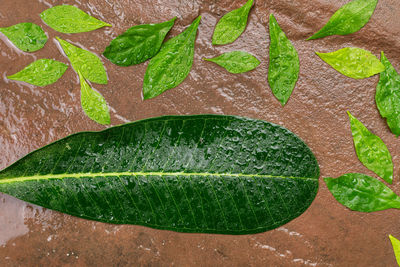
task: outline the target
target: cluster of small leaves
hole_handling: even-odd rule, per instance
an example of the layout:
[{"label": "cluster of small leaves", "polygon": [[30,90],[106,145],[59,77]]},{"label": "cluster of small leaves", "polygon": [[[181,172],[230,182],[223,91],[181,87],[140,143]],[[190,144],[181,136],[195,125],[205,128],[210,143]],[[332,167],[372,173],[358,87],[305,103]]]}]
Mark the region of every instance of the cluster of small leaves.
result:
[{"label": "cluster of small leaves", "polygon": [[[345,76],[356,79],[364,79],[380,73],[380,79],[376,92],[376,103],[382,117],[386,118],[391,131],[399,137],[400,131],[400,77],[383,53],[380,61],[370,52],[359,48],[347,47],[331,53],[316,53],[320,58]],[[336,178],[323,178],[328,188],[338,202],[353,210],[364,212],[371,212],[393,208],[400,209],[400,197],[382,182],[372,177],[358,173],[349,173]],[[368,169],[374,172],[386,182],[392,185],[393,175],[393,162],[389,151],[383,141],[377,136],[373,134],[354,116],[348,113],[356,152],[359,159]],[[374,11],[378,0],[355,0],[341,7],[323,28],[307,40],[320,38],[332,35],[344,35],[353,33],[359,30],[368,22]]]},{"label": "cluster of small leaves", "polygon": [[78,47],[66,41],[56,37],[66,55],[69,59],[73,68],[78,74],[81,86],[81,101],[82,107],[87,116],[98,123],[103,124],[110,124],[110,118],[109,109],[102,95],[91,88],[85,80],[100,84],[108,84],[106,71],[100,59],[94,54],[88,51]]},{"label": "cluster of small leaves", "polygon": [[[338,202],[353,210],[364,212],[370,212],[393,208],[400,209],[400,198],[389,188],[385,184],[374,178],[360,173],[349,173],[337,178],[324,178],[328,188]],[[370,170],[374,172],[389,184],[392,184],[393,176],[393,165],[390,153],[383,141],[377,136],[373,134],[356,118],[348,112],[355,149],[359,160]]]},{"label": "cluster of small leaves", "polygon": [[162,93],[179,85],[186,78],[190,71],[192,66],[194,53],[194,45],[201,16],[198,16],[193,22],[185,31],[164,43],[163,42],[166,36],[173,26],[176,18],[157,24],[147,24],[134,26],[111,41],[110,45],[104,50],[103,55],[113,63],[119,66],[130,66],[142,63],[150,59],[145,75],[143,85],[143,93],[144,99],[154,98]]},{"label": "cluster of small leaves", "polygon": [[[110,116],[108,108],[103,97],[97,92],[93,90],[85,80],[86,79],[92,82],[102,84],[107,84],[107,75],[104,67],[101,61],[97,56],[90,52],[75,46],[57,37],[56,37],[70,61],[72,66],[79,76],[81,83],[81,100],[83,109],[88,117],[101,124],[110,124]],[[102,27],[111,25],[95,18],[89,15],[75,6],[65,5],[61,5],[47,9],[40,14],[43,21],[49,26],[58,32],[67,33],[78,33],[91,31]],[[22,81],[37,86],[45,86],[56,82],[64,74],[68,67],[67,65],[58,61],[50,59],[39,59],[26,67],[18,73],[8,76],[8,79]],[[0,32],[6,35],[13,44],[18,48],[27,52],[33,52],[39,50],[44,46],[48,39],[45,33],[41,27],[32,23],[21,23],[5,28],[0,28]]]},{"label": "cluster of small leaves", "polygon": [[[376,104],[382,117],[386,118],[388,126],[397,137],[400,135],[400,76],[382,52],[380,62],[371,52],[358,48],[347,47],[331,53],[316,53],[319,57],[343,75],[356,79],[363,79],[380,73],[380,79],[376,89]],[[393,208],[400,209],[400,197],[382,182],[372,177],[358,173],[349,173],[336,178],[324,178],[328,188],[338,202],[353,210],[364,212],[371,212]],[[377,136],[371,133],[362,123],[349,113],[350,120],[355,150],[360,161],[369,169],[391,185],[393,178],[393,165],[390,153],[383,141]],[[333,15],[325,26],[307,40],[315,39],[333,35],[345,35],[353,33],[361,29],[370,19],[379,0],[354,0],[343,6]],[[389,237],[392,243],[397,262],[400,267],[400,241],[390,235]]]},{"label": "cluster of small leaves", "polygon": [[[235,42],[245,30],[248,22],[249,13],[254,4],[254,0],[248,0],[244,5],[225,14],[217,23],[214,30],[212,38],[212,45],[226,45]],[[204,58],[205,61],[213,62],[224,68],[229,72],[235,74],[247,72],[256,68],[260,63],[260,61],[252,55],[247,52],[241,51],[234,51],[230,52],[227,52],[213,58]]]},{"label": "cluster of small leaves", "polygon": [[[147,24],[134,26],[111,41],[110,45],[105,50],[103,55],[113,63],[120,66],[130,66],[142,63],[150,59],[144,78],[143,87],[143,96],[145,100],[153,98],[170,89],[174,88],[184,81],[190,72],[193,63],[194,51],[194,46],[201,15],[193,21],[193,22],[187,29],[180,34],[163,43],[166,36],[173,26],[176,18],[159,24]],[[217,24],[214,33],[212,43],[215,45],[221,45],[234,42],[244,31],[246,27],[249,13],[253,5],[253,0],[248,0],[243,6],[230,12],[223,16]],[[216,63],[225,68],[232,73],[240,73],[249,71],[257,67],[260,63],[255,57],[245,52],[239,51],[235,51],[210,59],[204,59]]]}]

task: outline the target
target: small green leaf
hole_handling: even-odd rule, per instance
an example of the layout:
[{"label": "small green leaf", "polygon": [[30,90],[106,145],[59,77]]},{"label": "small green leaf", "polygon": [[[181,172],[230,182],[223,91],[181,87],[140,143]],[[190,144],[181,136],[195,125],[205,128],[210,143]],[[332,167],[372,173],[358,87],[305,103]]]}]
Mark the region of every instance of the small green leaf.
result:
[{"label": "small green leaf", "polygon": [[385,70],[384,66],[371,52],[358,48],[354,48],[348,47],[329,53],[316,53],[319,57],[339,72],[348,77],[356,79],[361,79],[369,77],[379,73]]},{"label": "small green leaf", "polygon": [[22,81],[34,85],[42,87],[56,82],[64,73],[67,70],[68,66],[61,62],[55,60],[49,59],[40,59],[35,61],[29,65],[19,72],[6,78],[13,80]]},{"label": "small green leaf", "polygon": [[48,39],[45,33],[41,27],[33,23],[21,23],[8,27],[0,28],[0,32],[2,32],[15,46],[23,51],[28,52],[33,52],[43,48],[46,43]]},{"label": "small green leaf", "polygon": [[269,24],[270,39],[269,58],[269,62],[268,81],[273,93],[283,106],[286,104],[295,86],[299,76],[300,66],[298,54],[295,48],[280,27],[273,15],[271,13]]},{"label": "small green leaf", "polygon": [[58,5],[43,11],[40,15],[43,21],[50,27],[59,32],[66,33],[76,33],[92,31],[105,26],[111,26],[110,24],[106,23],[95,18],[89,15],[75,6],[67,5]]},{"label": "small green leaf", "polygon": [[223,16],[218,22],[215,28],[214,33],[212,39],[212,45],[222,45],[231,43],[235,41],[244,31],[246,27],[250,10],[252,8],[254,0],[248,0],[243,6],[228,13]]},{"label": "small green leaf", "polygon": [[78,72],[79,77],[81,86],[81,104],[84,111],[89,118],[97,122],[97,123],[105,125],[110,124],[110,116],[109,109],[105,100],[103,96],[98,92],[92,89],[86,81],[82,74]]},{"label": "small green leaf", "polygon": [[391,235],[389,235],[390,240],[393,248],[396,259],[398,265],[400,266],[400,241]]},{"label": "small green leaf", "polygon": [[224,68],[228,71],[235,74],[240,73],[247,72],[256,68],[260,63],[260,61],[252,55],[246,52],[238,51],[234,51],[232,52],[228,52],[214,58],[204,58],[204,60],[213,62],[219,65]]},{"label": "small green leaf", "polygon": [[314,155],[306,144],[289,130],[269,122],[233,116],[213,115],[193,115],[189,116],[168,116],[147,119],[114,127],[98,132],[85,132],[77,133],[55,142],[31,153],[0,172],[0,191],[31,203],[86,219],[118,224],[132,224],[183,232],[231,234],[250,234],[262,232],[279,227],[301,215],[312,203],[318,191],[319,179],[319,167]]},{"label": "small green leaf", "polygon": [[389,209],[392,208],[400,209],[400,197],[395,194],[392,190],[383,183],[372,177],[358,173],[349,173],[337,178],[323,178],[329,190],[338,202],[352,210],[363,212],[371,212]]},{"label": "small green leaf", "polygon": [[176,19],[176,17],[171,20],[157,24],[147,24],[134,26],[128,29],[128,30],[111,41],[110,45],[104,51],[103,55],[113,63],[120,66],[129,66],[142,63],[156,55],[160,48],[167,34],[173,26]]},{"label": "small green leaf", "polygon": [[392,65],[382,51],[381,56],[381,61],[387,70],[380,73],[380,79],[376,89],[376,96],[375,98],[378,109],[382,117],[387,119],[387,123],[392,132],[398,137],[400,134],[400,75],[396,71]]},{"label": "small green leaf", "polygon": [[143,87],[143,93],[144,99],[149,99],[157,96],[167,90],[175,87],[185,80],[185,79],[190,72],[192,66],[194,54],[194,48],[197,31],[201,19],[201,15],[193,21],[193,22],[185,31],[164,43],[161,48],[160,52],[154,57],[150,61],[145,73]]},{"label": "small green leaf", "polygon": [[92,53],[88,51],[78,47],[68,42],[56,37],[70,61],[72,66],[77,73],[79,72],[88,80],[94,83],[103,84],[107,84],[107,76],[106,71],[99,57]]},{"label": "small green leaf", "polygon": [[311,40],[333,35],[347,35],[356,32],[366,25],[370,19],[373,13],[378,2],[378,0],[355,0],[346,4],[336,11],[325,26],[307,40]]},{"label": "small green leaf", "polygon": [[393,165],[391,156],[389,151],[383,141],[377,136],[371,133],[358,119],[353,116],[348,112],[355,149],[358,157],[361,162],[370,170],[374,172],[379,176],[384,179],[387,183],[392,184],[393,174]]}]

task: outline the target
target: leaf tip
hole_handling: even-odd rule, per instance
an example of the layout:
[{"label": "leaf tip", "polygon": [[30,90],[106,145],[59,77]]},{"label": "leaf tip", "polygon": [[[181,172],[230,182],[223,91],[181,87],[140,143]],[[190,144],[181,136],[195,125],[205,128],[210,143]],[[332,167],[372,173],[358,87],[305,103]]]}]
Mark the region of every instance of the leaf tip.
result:
[{"label": "leaf tip", "polygon": [[200,14],[194,21],[194,23],[199,23],[201,21],[202,17]]}]

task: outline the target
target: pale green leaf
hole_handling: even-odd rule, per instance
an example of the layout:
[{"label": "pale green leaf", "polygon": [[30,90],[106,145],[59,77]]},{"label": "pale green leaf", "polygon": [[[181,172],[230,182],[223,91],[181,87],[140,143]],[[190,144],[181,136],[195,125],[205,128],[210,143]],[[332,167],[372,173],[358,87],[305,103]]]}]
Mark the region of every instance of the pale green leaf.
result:
[{"label": "pale green leaf", "polygon": [[68,66],[61,62],[55,60],[49,59],[40,59],[35,61],[29,65],[19,72],[9,76],[6,78],[13,80],[22,81],[34,85],[42,87],[56,82],[64,73],[67,70]]},{"label": "pale green leaf", "polygon": [[88,51],[78,47],[66,41],[56,37],[64,51],[70,61],[72,66],[77,73],[79,72],[88,80],[95,83],[102,84],[107,84],[107,75],[104,66],[99,57],[92,53]]},{"label": "pale green leaf", "polygon": [[105,26],[111,26],[111,25],[95,18],[89,15],[80,9],[74,6],[70,5],[58,5],[60,6],[55,6],[43,11],[40,15],[44,22],[50,27],[59,32],[66,33],[76,33],[92,31]]},{"label": "pale green leaf", "polygon": [[92,89],[83,76],[80,72],[78,72],[81,86],[81,104],[84,111],[89,118],[97,122],[97,123],[105,125],[110,124],[110,115],[108,106],[103,96],[98,92]]},{"label": "pale green leaf", "polygon": [[393,177],[393,165],[391,155],[389,151],[383,141],[377,136],[373,134],[356,118],[348,112],[354,144],[357,155],[360,161],[369,169],[374,172],[388,183],[391,184]]}]

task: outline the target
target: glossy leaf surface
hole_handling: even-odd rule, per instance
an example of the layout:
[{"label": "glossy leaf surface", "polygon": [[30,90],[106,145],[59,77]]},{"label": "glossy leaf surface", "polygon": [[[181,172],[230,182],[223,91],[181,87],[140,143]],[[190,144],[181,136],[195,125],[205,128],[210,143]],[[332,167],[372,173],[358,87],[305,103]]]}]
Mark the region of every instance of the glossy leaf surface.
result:
[{"label": "glossy leaf surface", "polygon": [[396,71],[392,65],[382,51],[381,56],[381,63],[385,66],[386,70],[380,73],[380,79],[376,89],[376,96],[375,98],[378,109],[382,117],[386,118],[388,126],[395,135],[398,136],[400,135],[400,75]]},{"label": "glossy leaf surface", "polygon": [[391,235],[389,235],[389,238],[391,242],[393,248],[394,254],[396,258],[397,263],[400,267],[400,241]]},{"label": "glossy leaf surface", "polygon": [[167,34],[173,26],[176,19],[175,17],[171,20],[157,24],[147,24],[134,26],[129,29],[128,30],[111,41],[110,45],[104,51],[103,55],[113,63],[120,66],[129,66],[142,63],[156,55],[160,48]]},{"label": "glossy leaf surface", "polygon": [[111,26],[111,25],[95,18],[89,15],[80,9],[74,6],[70,5],[58,5],[60,6],[55,6],[43,11],[40,15],[43,21],[50,27],[59,32],[66,33],[76,33],[92,31],[105,26]]},{"label": "glossy leaf surface", "polygon": [[263,121],[231,116],[211,115],[196,115],[192,116],[168,116],[144,120],[110,128],[100,132],[86,132],[74,134],[30,154],[0,172],[0,191],[32,203],[80,217],[104,222],[120,224],[134,224],[183,232],[196,232],[230,234],[246,234],[262,232],[281,226],[300,215],[309,207],[316,195],[318,188],[319,167],[313,154],[304,142],[285,128]]},{"label": "glossy leaf surface", "polygon": [[92,89],[80,72],[79,71],[79,75],[81,87],[81,104],[84,111],[89,118],[97,122],[97,123],[105,125],[110,124],[110,115],[108,106],[103,96],[98,92]]},{"label": "glossy leaf surface", "polygon": [[378,0],[355,0],[346,4],[336,11],[325,26],[319,30],[319,31],[306,40],[311,40],[333,35],[345,35],[350,34],[356,32],[366,25],[370,19],[373,13],[378,2]]},{"label": "glossy leaf surface", "polygon": [[45,33],[41,27],[33,23],[21,23],[8,27],[0,28],[0,32],[2,32],[15,46],[23,51],[28,52],[33,52],[43,48],[46,43],[48,39]]},{"label": "glossy leaf surface", "polygon": [[70,61],[72,66],[77,73],[79,72],[88,80],[95,83],[102,84],[107,84],[107,76],[106,71],[99,57],[92,53],[88,51],[78,47],[66,41],[56,37],[64,51]]},{"label": "glossy leaf surface", "polygon": [[360,161],[369,169],[374,172],[388,183],[391,185],[393,177],[393,165],[391,156],[389,151],[383,141],[377,136],[373,134],[356,118],[348,112],[354,144],[357,155]]},{"label": "glossy leaf surface", "polygon": [[270,40],[269,57],[269,62],[268,81],[273,93],[283,107],[287,102],[295,86],[299,76],[300,66],[298,54],[295,48],[282,30],[273,15],[271,13],[269,23]]},{"label": "glossy leaf surface", "polygon": [[248,0],[243,6],[228,13],[223,16],[218,22],[215,28],[212,39],[212,45],[222,45],[231,43],[235,41],[244,31],[246,27],[249,13],[253,5],[254,0]]},{"label": "glossy leaf surface", "polygon": [[348,77],[356,79],[361,79],[369,77],[379,73],[385,70],[384,66],[371,52],[358,48],[347,47],[330,53],[316,53],[319,57],[339,72]]},{"label": "glossy leaf surface", "polygon": [[383,183],[372,177],[358,173],[349,173],[337,178],[323,178],[329,190],[338,202],[352,210],[363,212],[370,212],[384,210],[392,208],[400,209],[400,197],[395,194],[392,190]]},{"label": "glossy leaf surface", "polygon": [[256,68],[260,63],[258,59],[252,55],[246,52],[240,51],[235,51],[231,52],[228,52],[214,58],[205,58],[204,60],[216,63],[217,64],[224,68],[228,71],[235,74],[240,73],[247,72]]},{"label": "glossy leaf surface", "polygon": [[157,96],[167,90],[175,87],[185,80],[185,79],[190,72],[193,62],[195,41],[198,27],[201,19],[201,15],[193,21],[193,22],[185,31],[164,43],[161,48],[160,52],[154,57],[150,61],[145,74],[143,88],[143,93],[144,99],[149,99]]},{"label": "glossy leaf surface", "polygon": [[19,72],[7,77],[9,79],[13,80],[22,81],[34,85],[43,87],[44,86],[54,83],[64,74],[68,67],[67,65],[61,62],[55,60],[49,59],[40,59],[35,61],[29,65]]}]

